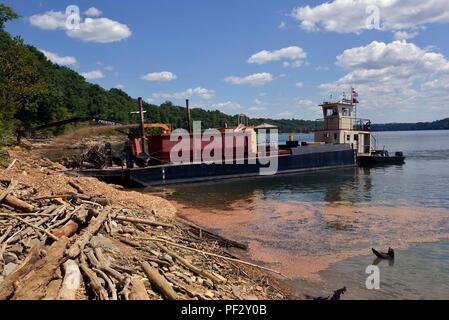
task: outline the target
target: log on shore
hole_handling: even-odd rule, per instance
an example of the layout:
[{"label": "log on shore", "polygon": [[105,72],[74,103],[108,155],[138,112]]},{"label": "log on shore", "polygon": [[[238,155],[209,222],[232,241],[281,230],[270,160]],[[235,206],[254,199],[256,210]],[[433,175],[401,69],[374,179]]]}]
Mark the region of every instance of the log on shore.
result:
[{"label": "log on shore", "polygon": [[131,291],[129,296],[130,300],[150,300],[150,298],[148,294],[145,286],[142,280],[142,278],[138,277],[135,277],[131,278],[131,284],[132,286]]},{"label": "log on shore", "polygon": [[34,270],[20,280],[18,287],[14,293],[12,299],[17,300],[39,300],[45,297],[47,286],[53,278],[57,270],[64,261],[65,260],[64,253],[69,242],[69,238],[63,237],[60,240],[55,242],[46,252],[46,256],[39,260],[32,266]]},{"label": "log on shore", "polygon": [[53,231],[52,230],[53,235],[59,238],[64,236],[69,238],[76,234],[78,232],[79,228],[79,227],[78,223],[72,220],[69,220],[65,225],[60,228]]},{"label": "log on shore", "polygon": [[248,249],[248,245],[245,244],[234,240],[229,239],[202,228],[184,219],[178,218],[182,223],[187,225],[195,236],[199,238],[203,238],[203,237],[207,238],[211,240],[217,241],[218,244],[223,247],[233,247],[241,249],[246,250]]},{"label": "log on shore", "polygon": [[142,262],[141,265],[142,269],[152,285],[160,292],[165,299],[172,300],[177,300],[178,298],[175,292],[171,286],[165,278],[154,268],[150,264],[146,262]]},{"label": "log on shore", "polygon": [[2,202],[11,207],[19,211],[27,213],[33,212],[35,210],[34,206],[31,205],[24,201],[19,199],[14,196],[9,194],[4,198]]},{"label": "log on shore", "polygon": [[102,285],[100,280],[92,269],[90,269],[86,261],[86,257],[83,253],[80,258],[80,267],[85,276],[88,278],[89,282],[89,286],[94,292],[98,300],[108,300],[109,298],[108,294],[106,290]]},{"label": "log on shore", "polygon": [[75,300],[77,291],[80,287],[81,281],[81,273],[77,263],[73,260],[67,260],[63,265],[64,273],[64,277],[57,299],[60,300]]},{"label": "log on shore", "polygon": [[141,224],[153,226],[159,227],[158,226],[170,228],[174,228],[174,225],[158,222],[149,220],[136,218],[121,216],[113,216],[112,218],[115,220],[121,221],[130,222],[138,224]]},{"label": "log on shore", "polygon": [[33,247],[30,251],[28,255],[19,267],[15,271],[5,278],[3,282],[0,283],[0,300],[5,300],[9,298],[14,292],[15,288],[15,284],[28,274],[34,269],[36,264],[41,258],[40,254],[42,249],[43,249],[43,245],[39,243],[39,244]]},{"label": "log on shore", "polygon": [[98,232],[103,224],[106,220],[109,213],[107,210],[103,210],[96,218],[91,220],[88,226],[85,231],[66,252],[67,256],[71,259],[77,258],[93,236]]},{"label": "log on shore", "polygon": [[224,283],[225,279],[224,278],[220,276],[221,277],[216,276],[216,275],[199,268],[191,264],[186,260],[174,252],[163,246],[158,243],[155,243],[156,246],[166,253],[172,257],[181,264],[188,269],[199,276],[201,276],[209,279],[215,283],[220,284]]}]

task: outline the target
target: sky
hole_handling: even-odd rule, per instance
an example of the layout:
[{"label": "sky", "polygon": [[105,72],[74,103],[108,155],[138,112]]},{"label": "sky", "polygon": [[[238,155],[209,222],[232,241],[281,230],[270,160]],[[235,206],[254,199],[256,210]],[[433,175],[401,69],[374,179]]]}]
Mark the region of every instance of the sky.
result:
[{"label": "sky", "polygon": [[431,121],[449,117],[449,0],[341,0],[327,1],[259,0],[200,0],[56,1],[9,0],[1,2],[11,6],[21,15],[21,19],[9,23],[5,29],[14,35],[19,35],[43,52],[49,60],[77,71],[89,81],[100,85],[106,89],[120,88],[133,97],[142,97],[150,103],[159,104],[167,100],[181,106],[188,97],[192,106],[234,114],[244,113],[251,117],[290,118],[314,120],[323,116],[318,105],[324,101],[340,99],[344,91],[347,95],[353,86],[359,95],[358,116],[378,123]]}]

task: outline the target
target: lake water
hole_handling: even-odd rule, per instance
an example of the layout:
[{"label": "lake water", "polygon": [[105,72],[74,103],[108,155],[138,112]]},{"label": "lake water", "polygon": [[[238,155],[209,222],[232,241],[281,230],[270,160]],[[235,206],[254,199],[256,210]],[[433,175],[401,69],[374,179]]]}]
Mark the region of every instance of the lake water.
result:
[{"label": "lake water", "polygon": [[[346,286],[349,290],[344,299],[449,299],[449,131],[421,131],[417,132],[395,132],[375,133],[379,149],[384,147],[391,152],[403,151],[407,158],[406,165],[371,168],[355,168],[290,175],[166,187],[161,194],[178,204],[180,216],[229,237],[249,243],[247,259],[278,269],[288,277],[288,283],[299,292],[314,295],[326,295],[336,289]],[[381,284],[380,290],[367,290],[365,284],[366,277],[365,268],[373,263],[372,247],[385,251],[390,246],[395,249],[396,255],[394,266],[384,261],[379,264]],[[312,136],[303,136],[301,140],[310,140]]]}]

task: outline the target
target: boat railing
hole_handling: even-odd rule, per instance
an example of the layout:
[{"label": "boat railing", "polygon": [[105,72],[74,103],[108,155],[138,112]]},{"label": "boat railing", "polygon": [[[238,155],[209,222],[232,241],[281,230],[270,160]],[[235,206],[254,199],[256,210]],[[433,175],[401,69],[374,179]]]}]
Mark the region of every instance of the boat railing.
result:
[{"label": "boat railing", "polygon": [[371,131],[371,121],[368,119],[346,117],[330,116],[331,117],[316,119],[315,122],[315,131],[340,130],[366,131],[369,132]]}]

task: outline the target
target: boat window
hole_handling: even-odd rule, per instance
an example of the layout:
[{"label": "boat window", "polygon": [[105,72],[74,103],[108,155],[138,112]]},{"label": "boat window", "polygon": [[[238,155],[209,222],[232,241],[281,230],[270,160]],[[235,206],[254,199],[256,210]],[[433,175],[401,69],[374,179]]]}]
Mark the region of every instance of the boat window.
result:
[{"label": "boat window", "polygon": [[342,111],[342,115],[345,116],[351,116],[351,112],[349,108],[343,108]]},{"label": "boat window", "polygon": [[338,136],[337,133],[334,133],[334,140],[337,140]]},{"label": "boat window", "polygon": [[350,135],[347,135],[347,141],[348,141],[352,140],[349,138],[351,138]]},{"label": "boat window", "polygon": [[330,116],[334,116],[338,114],[338,112],[336,108],[327,108],[329,109],[325,109],[325,115],[326,117]]}]

